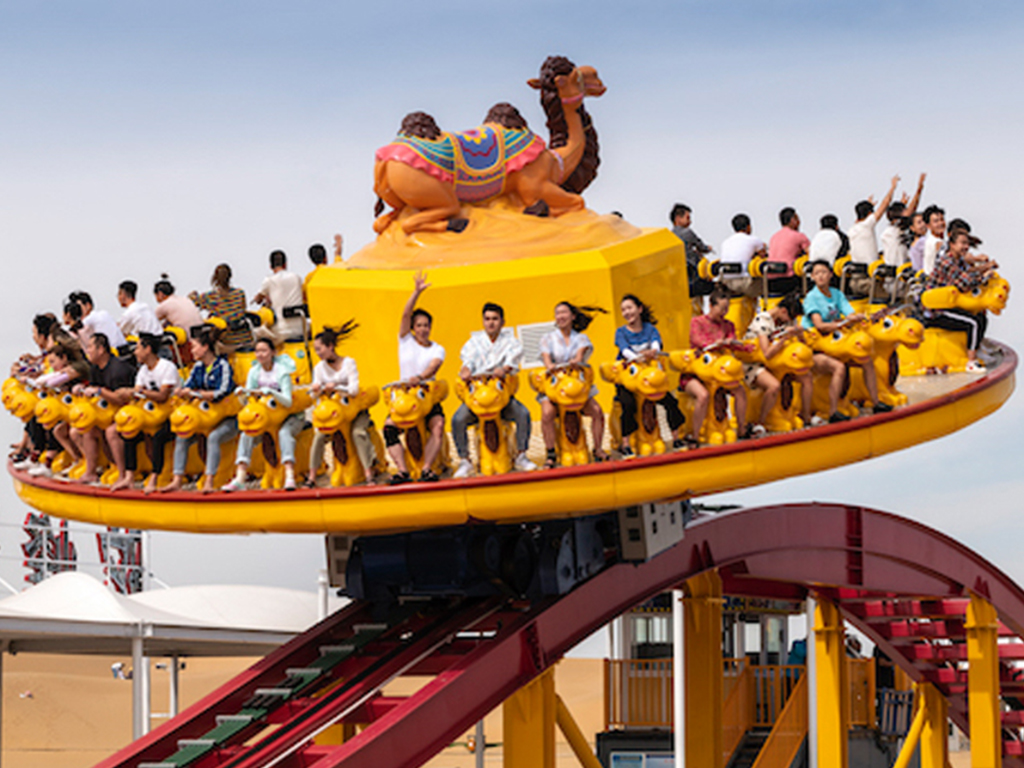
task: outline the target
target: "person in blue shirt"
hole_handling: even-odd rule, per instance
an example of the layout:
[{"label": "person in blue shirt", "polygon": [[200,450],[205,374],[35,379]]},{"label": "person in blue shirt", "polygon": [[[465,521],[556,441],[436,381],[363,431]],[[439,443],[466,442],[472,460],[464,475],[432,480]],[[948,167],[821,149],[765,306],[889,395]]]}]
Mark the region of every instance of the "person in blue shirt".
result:
[{"label": "person in blue shirt", "polygon": [[[622,299],[620,310],[627,324],[616,329],[615,344],[619,351],[617,359],[650,361],[662,351],[662,342],[652,310],[633,294],[627,294]],[[620,452],[623,458],[634,456],[628,438],[638,429],[636,403],[633,394],[617,383],[615,398],[621,405],[621,425],[622,441]],[[664,406],[674,441],[673,447],[680,450],[687,442],[679,438],[678,431],[685,421],[685,417],[680,410],[676,398],[670,393],[666,393],[659,403]]]},{"label": "person in blue shirt", "polygon": [[[815,286],[805,297],[803,303],[804,314],[802,324],[805,328],[815,329],[823,335],[830,334],[864,318],[864,314],[856,313],[846,297],[842,292],[831,287],[832,269],[826,260],[817,260],[810,265],[812,280]],[[863,373],[864,382],[873,403],[874,413],[889,412],[893,407],[878,401],[877,382],[873,358],[869,358],[859,366]],[[830,422],[843,421],[849,418],[835,411],[830,417]]]},{"label": "person in blue shirt", "polygon": [[[184,386],[174,393],[180,396],[193,396],[208,402],[218,402],[234,392],[235,386],[232,368],[226,356],[215,354],[220,332],[208,324],[196,332],[191,340],[191,353],[196,361]],[[238,435],[237,417],[231,416],[224,419],[212,429],[207,437],[207,452],[204,477],[199,487],[203,493],[214,491],[213,479],[218,469],[221,456],[221,446]],[[161,493],[180,490],[184,483],[189,448],[200,436],[194,435],[188,438],[177,437],[174,451],[173,480],[161,489]]]}]

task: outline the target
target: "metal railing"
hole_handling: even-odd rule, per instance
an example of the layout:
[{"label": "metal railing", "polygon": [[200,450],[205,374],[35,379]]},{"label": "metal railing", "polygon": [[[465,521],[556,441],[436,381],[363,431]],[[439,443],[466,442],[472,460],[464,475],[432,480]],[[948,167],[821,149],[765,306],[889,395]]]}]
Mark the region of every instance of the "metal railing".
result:
[{"label": "metal railing", "polygon": [[605,697],[606,729],[626,727],[671,728],[673,721],[672,694],[672,659],[667,659],[653,660],[605,660]]},{"label": "metal railing", "polygon": [[801,675],[791,691],[788,700],[779,715],[752,768],[790,768],[808,732],[808,708],[807,675]]}]

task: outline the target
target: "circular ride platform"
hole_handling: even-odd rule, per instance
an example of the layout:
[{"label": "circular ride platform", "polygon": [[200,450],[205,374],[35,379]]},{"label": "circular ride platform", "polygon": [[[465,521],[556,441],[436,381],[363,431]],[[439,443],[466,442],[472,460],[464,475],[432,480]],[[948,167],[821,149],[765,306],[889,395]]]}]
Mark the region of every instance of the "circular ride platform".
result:
[{"label": "circular ride platform", "polygon": [[955,432],[996,411],[1013,393],[1018,356],[1008,347],[999,345],[996,364],[985,375],[951,374],[901,379],[901,386],[910,399],[909,405],[889,413],[862,417],[846,422],[692,451],[577,467],[389,487],[326,488],[285,493],[257,491],[203,494],[187,491],[155,495],[77,485],[50,479],[33,478],[9,468],[20,499],[43,513],[100,525],[193,532],[386,533],[464,524],[473,521],[513,523],[579,516],[654,500],[692,498],[816,472],[883,455]]}]

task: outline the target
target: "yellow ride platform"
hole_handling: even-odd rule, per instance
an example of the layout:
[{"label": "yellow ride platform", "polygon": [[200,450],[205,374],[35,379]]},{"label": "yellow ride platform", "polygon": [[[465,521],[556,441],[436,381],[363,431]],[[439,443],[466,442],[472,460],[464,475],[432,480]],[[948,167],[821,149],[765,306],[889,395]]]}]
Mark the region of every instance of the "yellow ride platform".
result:
[{"label": "yellow ride platform", "polygon": [[137,491],[117,492],[28,476],[10,469],[18,495],[31,506],[52,515],[103,525],[196,532],[325,532],[382,533],[465,523],[475,520],[507,523],[576,516],[652,500],[701,496],[816,472],[882,455],[952,433],[996,411],[1014,390],[1017,358],[1011,349],[1000,346],[998,363],[985,375],[957,374],[922,377],[902,382],[911,404],[890,413],[744,442],[646,458],[568,468],[391,487],[364,487],[303,490],[290,493],[253,491],[234,494],[183,492],[148,497]]}]

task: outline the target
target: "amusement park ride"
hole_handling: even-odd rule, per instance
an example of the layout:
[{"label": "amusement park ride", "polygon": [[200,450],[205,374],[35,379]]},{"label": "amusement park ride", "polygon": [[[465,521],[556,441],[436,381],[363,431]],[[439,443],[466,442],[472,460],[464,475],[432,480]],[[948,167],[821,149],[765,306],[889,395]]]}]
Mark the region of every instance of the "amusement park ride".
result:
[{"label": "amusement park ride", "polygon": [[[587,766],[597,763],[553,687],[552,667],[572,646],[630,608],[668,589],[684,590],[685,680],[685,765],[724,767],[735,745],[722,739],[722,595],[813,600],[815,640],[802,690],[805,723],[797,738],[777,738],[777,765],[789,766],[808,733],[807,710],[812,709],[811,747],[821,767],[848,765],[843,621],[865,632],[914,682],[919,706],[908,742],[919,743],[921,766],[946,768],[946,719],[970,733],[973,766],[1024,765],[1024,686],[1016,661],[1024,661],[1024,591],[982,558],[934,530],[896,516],[852,506],[805,504],[693,516],[690,499],[862,461],[954,432],[997,410],[1013,391],[1017,356],[1006,346],[990,344],[985,374],[967,374],[964,335],[920,326],[893,292],[883,301],[859,300],[870,320],[823,337],[811,332],[764,361],[785,385],[763,439],[737,441],[727,394],[743,384],[741,362],[757,356],[750,347],[687,351],[691,312],[683,245],[666,230],[639,230],[620,218],[588,211],[580,194],[596,176],[599,143],[583,100],[605,94],[596,71],[552,56],[530,85],[539,91],[550,134],[548,143],[531,132],[514,106],[496,104],[480,128],[460,134],[444,132],[423,112],[406,117],[399,137],[376,153],[377,240],[345,262],[318,268],[306,285],[313,329],[359,318],[362,325],[343,350],[358,361],[364,381],[396,382],[352,396],[295,397],[289,413],[313,406],[312,419],[334,448],[327,485],[287,492],[280,489],[273,438],[286,410],[255,397],[102,415],[102,404],[5,383],[3,404],[19,418],[74,419],[84,411],[151,434],[163,420],[200,433],[232,414],[266,439],[250,465],[263,487],[229,494],[184,490],[154,495],[38,478],[10,468],[19,497],[40,512],[101,525],[196,532],[325,532],[331,577],[354,601],[164,725],[101,763],[105,767],[419,766],[504,701],[506,766],[554,766],[553,730],[557,720]],[[483,415],[498,397],[534,387],[560,408],[559,467],[545,471],[508,472],[507,425],[482,426],[476,478],[368,487],[352,446],[351,421],[366,407],[378,425],[389,415],[402,430],[414,477],[427,435],[425,414],[453,393]],[[398,382],[394,329],[417,270],[429,269],[435,340],[452,351],[475,326],[484,300],[502,304],[524,346],[525,376],[475,382]],[[701,377],[713,399],[701,449],[673,452],[649,418],[630,461],[591,462],[579,411],[593,382],[605,412],[612,412],[612,381],[633,393],[643,414],[674,387],[671,369]],[[590,328],[595,368],[583,365],[542,373],[537,345],[559,300],[614,308],[628,292],[656,307],[667,354],[645,363],[615,364],[614,316],[597,316]],[[897,408],[815,428],[801,424],[792,381],[808,371],[813,349],[877,368],[882,401]],[[949,289],[924,294],[922,304],[1000,312],[1008,299],[1008,284],[995,276],[976,296]],[[402,675],[428,675],[432,680],[408,698],[381,695],[384,685]],[[287,346],[297,365],[295,385],[309,384],[312,364],[307,341]],[[878,284],[905,289],[915,276],[877,264],[869,269]],[[840,403],[844,413],[859,414],[867,395],[853,378]],[[770,275],[773,263],[756,259],[749,269],[755,278]],[[749,300],[736,299],[737,325],[750,316]],[[231,477],[233,456],[226,450],[219,479]],[[701,269],[712,279],[725,269],[709,261]],[[841,277],[857,265],[836,264]],[[239,353],[236,372],[251,362]]]}]

